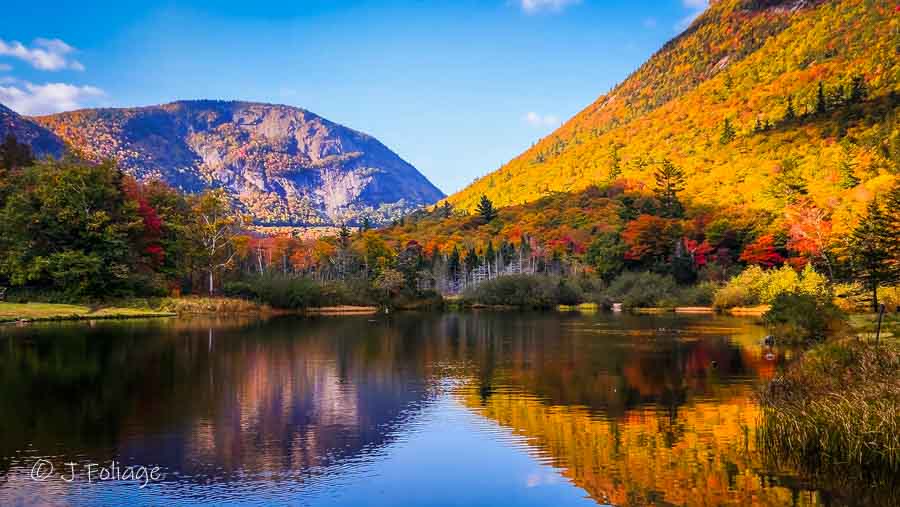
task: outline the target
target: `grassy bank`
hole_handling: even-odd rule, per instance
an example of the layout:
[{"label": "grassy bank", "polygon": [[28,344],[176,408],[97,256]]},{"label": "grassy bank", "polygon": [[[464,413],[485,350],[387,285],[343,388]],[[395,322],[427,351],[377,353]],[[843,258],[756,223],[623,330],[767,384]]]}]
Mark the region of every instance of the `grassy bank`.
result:
[{"label": "grassy bank", "polygon": [[772,380],[761,393],[762,411],[758,434],[760,446],[772,459],[814,474],[845,480],[860,480],[865,484],[895,485],[900,468],[900,342],[890,339],[879,344],[854,338],[847,338],[818,345],[809,350],[783,373]]},{"label": "grassy bank", "polygon": [[46,321],[142,318],[172,317],[176,313],[147,307],[142,308],[109,306],[105,307],[93,307],[78,305],[42,303],[12,303],[0,302],[0,322],[25,321]]}]

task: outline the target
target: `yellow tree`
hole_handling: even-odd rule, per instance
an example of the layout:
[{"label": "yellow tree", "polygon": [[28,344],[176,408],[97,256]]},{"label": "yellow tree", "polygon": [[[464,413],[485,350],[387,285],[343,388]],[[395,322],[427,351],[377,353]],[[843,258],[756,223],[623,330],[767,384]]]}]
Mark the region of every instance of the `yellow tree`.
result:
[{"label": "yellow tree", "polygon": [[208,291],[211,296],[214,292],[214,281],[215,273],[230,266],[239,250],[233,247],[233,241],[249,220],[234,210],[229,199],[222,189],[207,190],[195,198],[192,207],[194,219],[193,227],[194,236],[200,243],[201,247],[200,251],[202,262],[208,273]]}]

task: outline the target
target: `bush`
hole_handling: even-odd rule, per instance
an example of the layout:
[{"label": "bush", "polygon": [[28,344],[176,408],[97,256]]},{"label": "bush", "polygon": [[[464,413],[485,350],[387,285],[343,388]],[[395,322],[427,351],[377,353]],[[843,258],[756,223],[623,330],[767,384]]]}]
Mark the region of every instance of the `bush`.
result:
[{"label": "bush", "polygon": [[321,286],[321,304],[324,306],[337,306],[341,305],[360,306],[369,306],[379,304],[379,296],[374,289],[371,283],[366,278],[353,278],[348,280],[327,282]]},{"label": "bush", "polygon": [[560,303],[561,295],[566,298],[567,304],[574,304],[579,302],[580,293],[575,286],[556,277],[537,275],[511,275],[484,282],[472,289],[466,291],[463,298],[468,302],[488,305],[513,306],[524,308],[550,308]]},{"label": "bush", "polygon": [[713,300],[713,306],[718,309],[725,309],[737,307],[744,307],[758,305],[758,299],[751,291],[749,287],[730,282],[729,284],[717,290],[714,295]]},{"label": "bush", "polygon": [[796,293],[780,293],[774,300],[771,307],[763,316],[764,323],[773,330],[780,340],[784,341],[797,342],[811,340],[821,341],[844,321],[844,315],[830,300],[816,297],[808,294],[798,292]]},{"label": "bush", "polygon": [[258,300],[275,308],[288,309],[302,309],[321,305],[322,293],[320,286],[313,281],[306,278],[288,278],[267,277],[256,280],[253,284],[253,290]]},{"label": "bush", "polygon": [[698,284],[679,288],[676,294],[676,301],[679,306],[708,306],[713,303],[713,299],[719,287],[718,284],[711,282],[703,282]]},{"label": "bush", "polygon": [[615,279],[604,293],[605,301],[599,302],[606,305],[616,302],[620,302],[626,307],[631,308],[657,306],[665,302],[674,302],[677,286],[673,277],[649,272],[625,272]]},{"label": "bush", "polygon": [[830,290],[827,279],[818,273],[808,264],[800,274],[789,266],[785,265],[777,269],[764,270],[758,266],[751,266],[730,280],[725,286],[718,290],[713,299],[714,306],[721,309],[731,308],[737,306],[754,306],[764,304],[771,304],[780,294],[789,293],[799,293],[806,294],[818,299],[826,298],[830,294]]},{"label": "bush", "polygon": [[246,299],[255,299],[257,295],[255,288],[251,283],[243,281],[234,281],[230,282],[224,282],[222,289],[222,293],[227,297],[232,297]]},{"label": "bush", "polygon": [[561,278],[557,286],[556,296],[557,304],[564,305],[577,305],[584,301],[582,288],[573,281]]}]

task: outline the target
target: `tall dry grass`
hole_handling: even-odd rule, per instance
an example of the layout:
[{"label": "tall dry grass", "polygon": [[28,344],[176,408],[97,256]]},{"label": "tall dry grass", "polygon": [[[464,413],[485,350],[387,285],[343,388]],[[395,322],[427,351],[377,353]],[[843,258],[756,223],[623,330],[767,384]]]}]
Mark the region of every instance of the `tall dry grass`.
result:
[{"label": "tall dry grass", "polygon": [[757,436],[761,449],[772,459],[795,466],[804,471],[844,478],[855,477],[871,483],[896,482],[900,469],[900,346],[896,343],[876,344],[852,340],[824,343],[813,348],[783,374],[775,378],[761,393],[762,409]]}]

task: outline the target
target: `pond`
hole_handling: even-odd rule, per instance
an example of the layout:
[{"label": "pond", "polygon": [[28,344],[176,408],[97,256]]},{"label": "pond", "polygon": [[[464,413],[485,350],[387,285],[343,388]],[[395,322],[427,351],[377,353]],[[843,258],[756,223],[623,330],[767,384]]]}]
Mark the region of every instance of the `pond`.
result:
[{"label": "pond", "polygon": [[471,312],[311,319],[286,317],[269,320],[183,319],[51,324],[0,328],[0,505],[362,505],[385,506],[466,505],[827,505],[847,502],[787,471],[771,469],[754,449],[755,387],[790,359],[791,352],[761,345],[765,331],[746,319],[706,316],[637,316],[604,314]]}]

